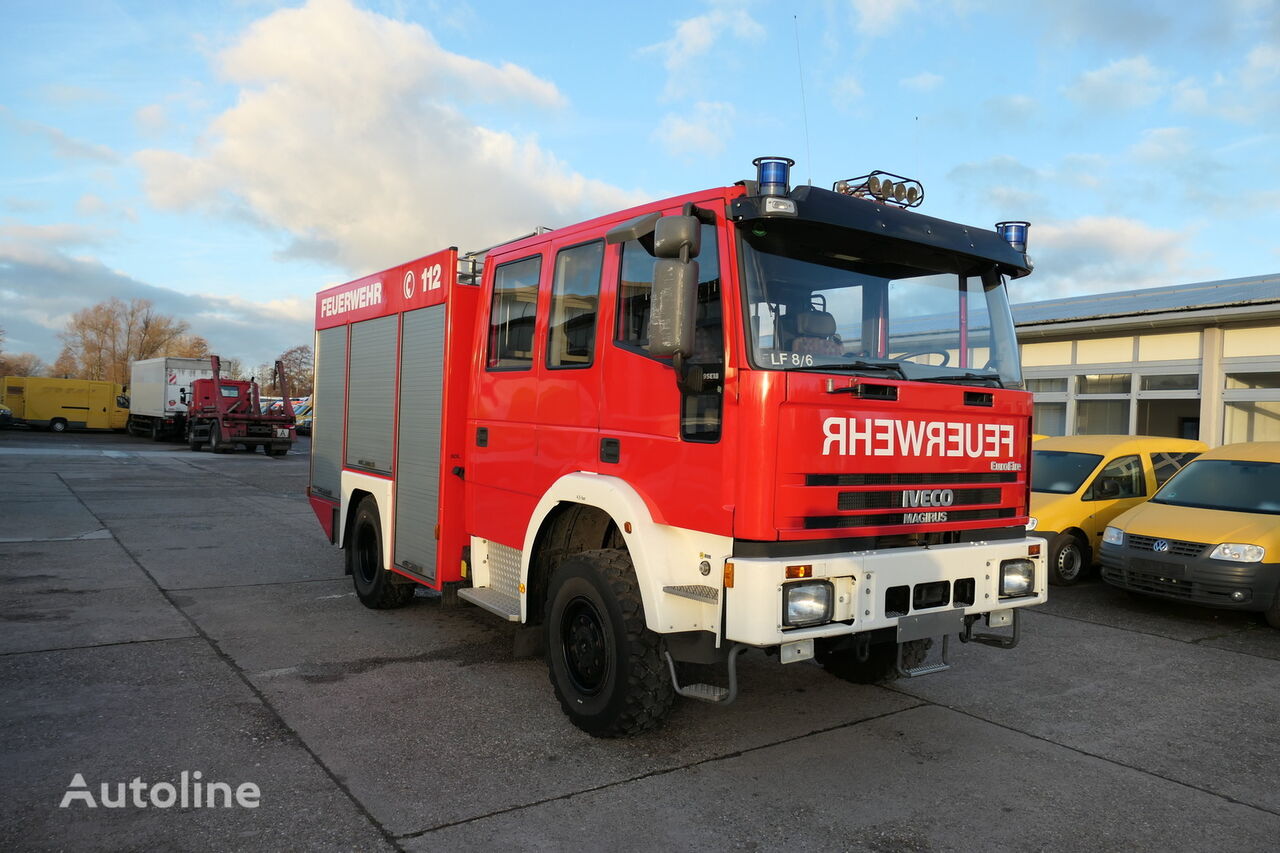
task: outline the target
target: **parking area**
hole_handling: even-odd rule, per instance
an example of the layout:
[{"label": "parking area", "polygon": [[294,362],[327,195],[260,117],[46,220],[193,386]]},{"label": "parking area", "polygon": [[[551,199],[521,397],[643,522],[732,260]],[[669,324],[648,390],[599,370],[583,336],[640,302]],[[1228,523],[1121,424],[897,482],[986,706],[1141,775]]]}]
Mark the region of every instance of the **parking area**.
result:
[{"label": "parking area", "polygon": [[[1274,850],[1280,830],[1280,634],[1255,614],[1220,613],[1131,597],[1095,581],[1051,591],[1049,604],[1025,616],[1021,645],[1009,652],[953,643],[951,671],[881,687],[836,681],[810,662],[787,666],[752,652],[742,660],[740,699],[726,709],[684,701],[661,730],[630,740],[596,741],[573,727],[558,711],[542,660],[512,657],[513,630],[473,607],[447,610],[424,591],[403,610],[376,612],[361,607],[306,501],[307,441],[282,459],[240,452],[223,456],[118,435],[0,431],[0,845],[5,849],[597,849],[971,850],[975,849]],[[78,773],[94,799],[134,780],[174,785],[198,772],[204,781],[257,787],[257,807],[114,806],[66,797]]]}]

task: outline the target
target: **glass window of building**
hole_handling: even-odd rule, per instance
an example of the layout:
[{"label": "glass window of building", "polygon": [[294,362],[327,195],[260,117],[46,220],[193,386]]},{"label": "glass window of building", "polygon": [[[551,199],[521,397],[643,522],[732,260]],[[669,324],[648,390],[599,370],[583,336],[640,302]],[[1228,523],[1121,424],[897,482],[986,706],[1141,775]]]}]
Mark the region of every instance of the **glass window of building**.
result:
[{"label": "glass window of building", "polygon": [[1074,428],[1074,434],[1129,434],[1129,412],[1130,404],[1128,399],[1120,400],[1077,400]]},{"label": "glass window of building", "polygon": [[1082,374],[1077,377],[1077,394],[1128,394],[1131,390],[1131,374],[1125,373],[1117,373],[1115,374]]}]

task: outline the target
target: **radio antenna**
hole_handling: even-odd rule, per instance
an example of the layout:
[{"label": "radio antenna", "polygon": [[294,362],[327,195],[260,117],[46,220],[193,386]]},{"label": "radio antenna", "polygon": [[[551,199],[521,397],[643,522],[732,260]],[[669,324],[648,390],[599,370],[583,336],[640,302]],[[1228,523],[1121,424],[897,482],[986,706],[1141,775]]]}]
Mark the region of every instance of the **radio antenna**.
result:
[{"label": "radio antenna", "polygon": [[808,174],[807,184],[812,185],[812,159],[807,111],[807,102],[805,96],[803,72],[801,60],[801,52],[798,31],[798,16],[793,15],[793,24],[795,36],[798,74],[801,99],[806,148],[806,163]]}]

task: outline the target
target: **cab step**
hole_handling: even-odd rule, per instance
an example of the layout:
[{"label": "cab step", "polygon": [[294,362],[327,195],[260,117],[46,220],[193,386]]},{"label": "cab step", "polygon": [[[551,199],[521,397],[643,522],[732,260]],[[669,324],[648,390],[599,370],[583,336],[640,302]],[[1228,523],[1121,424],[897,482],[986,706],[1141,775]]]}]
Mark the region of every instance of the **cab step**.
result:
[{"label": "cab step", "polygon": [[695,683],[682,686],[679,681],[675,662],[669,652],[665,653],[669,668],[673,686],[677,694],[689,698],[716,704],[729,704],[736,699],[738,689],[736,673],[736,665],[737,657],[748,648],[735,642],[729,650],[727,660],[728,688],[705,683]]},{"label": "cab step", "polygon": [[949,670],[951,666],[948,660],[949,634],[944,634],[941,639],[941,660],[930,663],[927,658],[920,665],[913,667],[905,667],[904,654],[905,644],[899,644],[897,651],[896,669],[899,675],[906,678],[919,677]]},{"label": "cab step", "polygon": [[478,588],[462,588],[457,591],[458,598],[470,602],[503,618],[507,621],[516,622],[520,621],[520,603],[518,597],[512,596],[490,587],[480,587]]}]

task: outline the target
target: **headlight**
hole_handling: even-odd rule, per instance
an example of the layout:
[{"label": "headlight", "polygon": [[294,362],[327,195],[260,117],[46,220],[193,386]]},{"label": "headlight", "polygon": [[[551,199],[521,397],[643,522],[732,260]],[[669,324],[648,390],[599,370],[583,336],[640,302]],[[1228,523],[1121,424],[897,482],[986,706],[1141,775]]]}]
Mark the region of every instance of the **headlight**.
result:
[{"label": "headlight", "polygon": [[1216,559],[1239,562],[1250,563],[1262,561],[1265,555],[1265,548],[1256,545],[1232,543],[1224,543],[1218,545],[1209,555],[1211,559]]},{"label": "headlight", "polygon": [[1022,559],[1004,560],[1000,567],[1000,597],[1017,597],[1031,594],[1034,581],[1034,563],[1030,560]]},{"label": "headlight", "polygon": [[788,627],[806,627],[820,624],[830,621],[833,614],[833,585],[828,581],[809,582],[788,584],[784,586],[783,624]]},{"label": "headlight", "polygon": [[1029,517],[1026,526],[1026,531],[1032,531],[1036,529],[1038,525],[1038,519],[1035,517]]},{"label": "headlight", "polygon": [[1102,539],[1104,543],[1119,545],[1124,544],[1124,531],[1119,528],[1111,526],[1107,526],[1104,531]]}]

